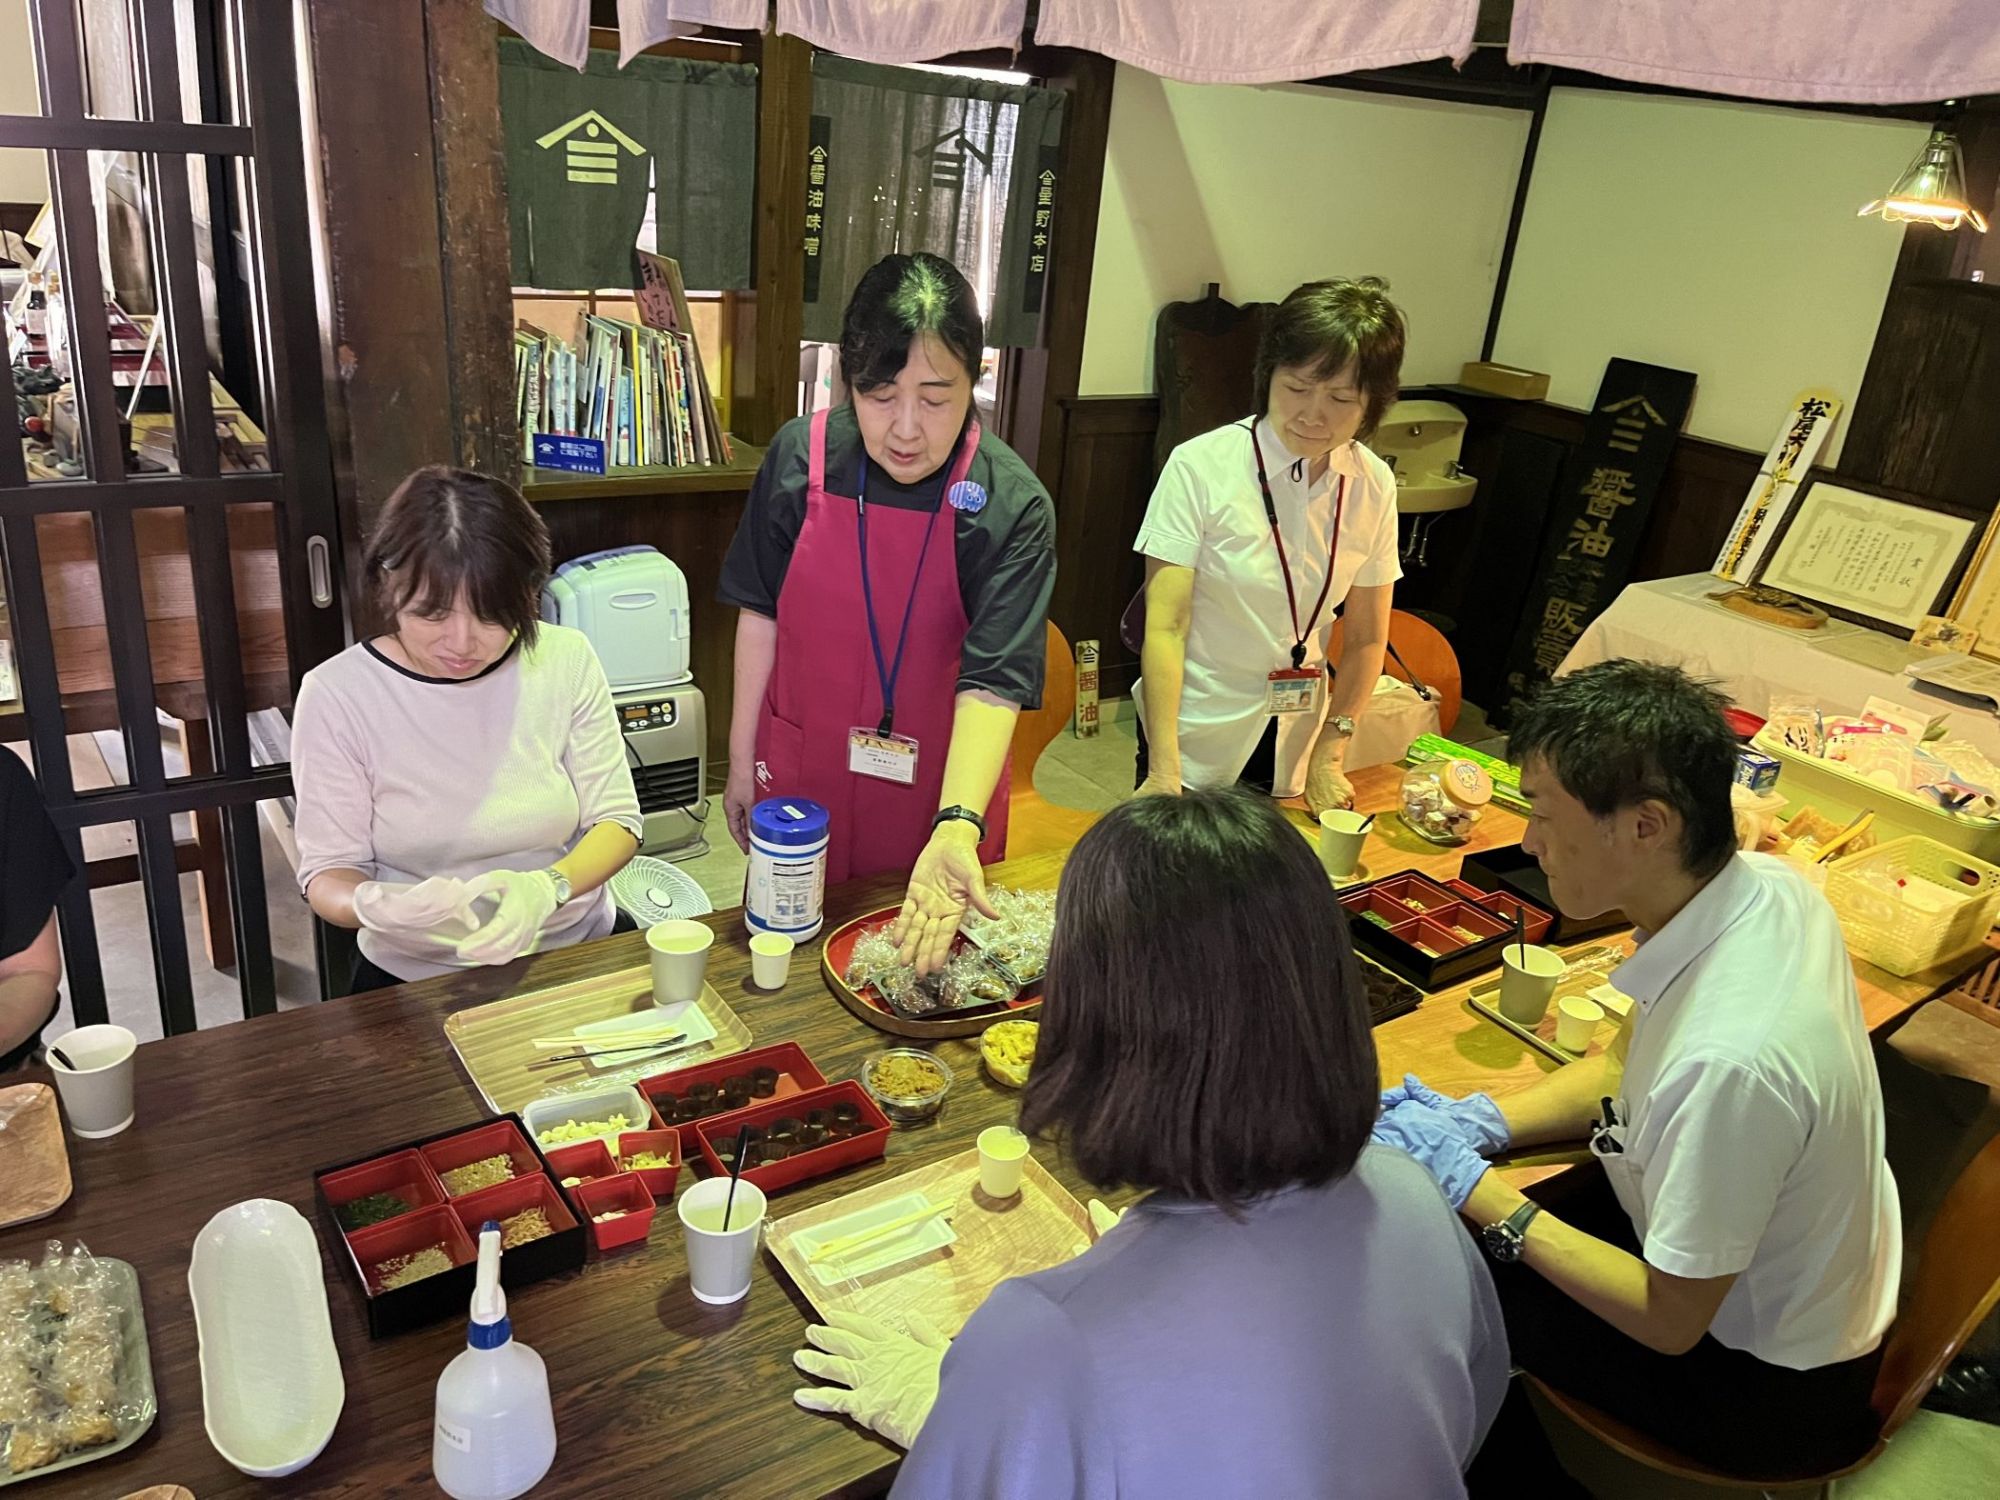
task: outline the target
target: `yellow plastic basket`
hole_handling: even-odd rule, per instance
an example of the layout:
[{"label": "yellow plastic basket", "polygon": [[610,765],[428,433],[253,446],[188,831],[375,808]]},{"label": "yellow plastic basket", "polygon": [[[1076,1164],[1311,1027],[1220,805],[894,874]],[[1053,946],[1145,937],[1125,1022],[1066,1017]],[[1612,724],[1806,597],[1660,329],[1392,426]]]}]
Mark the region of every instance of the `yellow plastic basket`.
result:
[{"label": "yellow plastic basket", "polygon": [[[1834,863],[1827,876],[1826,895],[1835,910],[1850,950],[1857,956],[1893,974],[1906,977],[1951,960],[1983,944],[2000,911],[2000,868],[1922,836],[1906,836]],[[1926,909],[1881,886],[1881,876],[1908,883],[1922,882],[1944,898],[1937,910]]]}]

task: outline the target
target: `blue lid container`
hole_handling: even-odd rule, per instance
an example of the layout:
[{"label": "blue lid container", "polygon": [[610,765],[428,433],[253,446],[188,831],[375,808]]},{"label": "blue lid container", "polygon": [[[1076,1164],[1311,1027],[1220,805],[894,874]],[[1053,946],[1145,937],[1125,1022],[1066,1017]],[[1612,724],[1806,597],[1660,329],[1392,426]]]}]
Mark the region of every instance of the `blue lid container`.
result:
[{"label": "blue lid container", "polygon": [[751,837],[762,843],[779,848],[806,848],[826,839],[830,816],[823,805],[809,799],[779,797],[759,802],[752,809],[750,819]]}]

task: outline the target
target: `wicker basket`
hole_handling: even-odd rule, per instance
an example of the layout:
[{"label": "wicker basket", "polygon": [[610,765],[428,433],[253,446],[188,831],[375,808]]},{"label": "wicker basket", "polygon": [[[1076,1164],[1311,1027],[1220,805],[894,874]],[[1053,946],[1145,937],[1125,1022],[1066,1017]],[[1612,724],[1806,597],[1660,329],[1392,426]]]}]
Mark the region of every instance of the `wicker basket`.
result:
[{"label": "wicker basket", "polygon": [[[1850,950],[1859,957],[1897,976],[1908,976],[1956,958],[1982,944],[2000,912],[2000,868],[1922,836],[1907,836],[1836,862],[1829,872],[1825,894],[1836,911]],[[1934,888],[1946,900],[1941,910],[1926,910],[1880,888],[1873,880],[1881,875]]]}]

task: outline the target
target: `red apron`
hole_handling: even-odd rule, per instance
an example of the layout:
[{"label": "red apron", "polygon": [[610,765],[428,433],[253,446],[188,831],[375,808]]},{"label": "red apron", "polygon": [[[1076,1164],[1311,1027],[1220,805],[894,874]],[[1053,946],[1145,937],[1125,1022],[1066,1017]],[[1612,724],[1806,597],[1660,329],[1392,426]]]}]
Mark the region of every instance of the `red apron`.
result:
[{"label": "red apron", "polygon": [[[883,716],[883,697],[865,616],[857,501],[825,490],[827,410],[812,418],[806,512],[778,599],[775,664],[760,711],[756,739],[757,796],[798,795],[824,804],[830,815],[827,881],[831,884],[874,873],[908,871],[929,839],[938,805],[954,719],[961,650],[968,624],[960,593],[955,551],[955,510],[941,499],[934,513],[879,506],[867,516],[868,564],[876,599],[876,628],[885,650],[893,650],[905,603],[911,604],[907,645],[895,686],[894,730],[919,742],[914,784],[904,785],[848,771],[849,734],[856,727],[874,728]],[[1005,767],[986,814],[989,832],[978,851],[982,864],[1003,856],[1011,782]],[[965,479],[981,433],[972,419],[952,463],[944,488]]]}]

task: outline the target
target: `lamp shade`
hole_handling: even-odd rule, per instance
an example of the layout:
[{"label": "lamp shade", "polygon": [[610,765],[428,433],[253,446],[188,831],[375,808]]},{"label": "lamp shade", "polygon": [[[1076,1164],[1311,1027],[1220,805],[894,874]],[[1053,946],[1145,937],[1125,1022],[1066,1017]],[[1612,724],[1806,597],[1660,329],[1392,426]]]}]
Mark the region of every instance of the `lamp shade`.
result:
[{"label": "lamp shade", "polygon": [[1928,223],[1945,230],[1955,230],[1968,221],[1980,233],[1987,231],[1987,219],[1967,202],[1962,155],[1958,141],[1950,131],[1935,128],[1925,145],[1899,177],[1888,194],[1859,209],[1859,216],[1877,215],[1890,222]]}]

